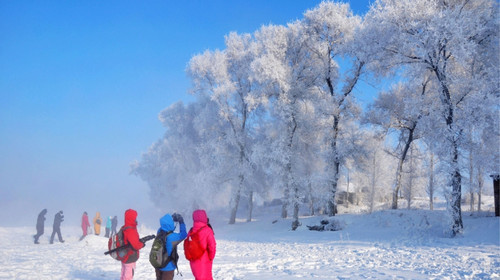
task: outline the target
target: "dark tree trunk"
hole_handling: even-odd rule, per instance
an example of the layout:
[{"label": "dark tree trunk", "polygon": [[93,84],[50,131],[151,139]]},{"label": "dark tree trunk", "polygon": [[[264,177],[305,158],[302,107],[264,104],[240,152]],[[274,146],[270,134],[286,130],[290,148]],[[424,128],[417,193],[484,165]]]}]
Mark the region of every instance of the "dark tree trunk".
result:
[{"label": "dark tree trunk", "polygon": [[253,210],[253,191],[249,191],[248,198],[249,207],[248,212],[247,222],[251,222],[252,218]]},{"label": "dark tree trunk", "polygon": [[414,139],[414,133],[416,126],[416,121],[412,126],[408,128],[408,137],[405,143],[401,157],[399,159],[396,177],[396,184],[395,188],[393,192],[392,207],[392,209],[398,209],[398,198],[399,192],[401,188],[402,175],[403,171],[403,164],[406,158],[409,149]]}]

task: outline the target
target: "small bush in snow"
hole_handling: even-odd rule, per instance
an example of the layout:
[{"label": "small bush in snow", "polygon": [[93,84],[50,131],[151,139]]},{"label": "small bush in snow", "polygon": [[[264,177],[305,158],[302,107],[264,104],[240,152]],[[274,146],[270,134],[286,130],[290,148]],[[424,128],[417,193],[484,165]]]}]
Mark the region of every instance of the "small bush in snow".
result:
[{"label": "small bush in snow", "polygon": [[336,219],[332,218],[330,219],[321,220],[320,225],[306,226],[310,229],[308,230],[323,231],[338,231],[342,230],[345,226],[345,223]]}]

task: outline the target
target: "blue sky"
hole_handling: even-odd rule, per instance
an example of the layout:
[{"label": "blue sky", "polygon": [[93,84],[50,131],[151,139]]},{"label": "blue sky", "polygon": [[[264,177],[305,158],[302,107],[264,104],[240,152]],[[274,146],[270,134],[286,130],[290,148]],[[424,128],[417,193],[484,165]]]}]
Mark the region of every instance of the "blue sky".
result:
[{"label": "blue sky", "polygon": [[[178,101],[190,102],[189,83],[184,71],[186,64],[192,56],[208,49],[224,48],[224,36],[232,31],[251,32],[266,24],[283,24],[301,18],[304,11],[316,6],[321,1],[238,1],[0,1],[0,155],[0,206],[16,211],[24,207],[32,220],[42,208],[49,208],[49,218],[60,209],[67,209],[76,216],[87,210],[92,217],[94,211],[102,211],[105,215],[118,214],[127,207],[141,208],[148,201],[146,184],[129,173],[129,164],[147,150],[150,145],[162,136],[164,130],[157,118],[159,111]],[[350,1],[355,14],[366,13],[370,0]],[[4,213],[0,218],[0,224],[14,219]]]}]

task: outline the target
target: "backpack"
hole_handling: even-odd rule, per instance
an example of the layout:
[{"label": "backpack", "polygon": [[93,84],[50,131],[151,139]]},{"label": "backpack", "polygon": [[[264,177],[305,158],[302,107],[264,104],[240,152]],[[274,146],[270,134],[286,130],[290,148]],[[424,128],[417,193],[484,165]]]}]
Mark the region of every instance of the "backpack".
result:
[{"label": "backpack", "polygon": [[199,231],[200,231],[205,227],[203,227],[194,233],[193,234],[192,229],[191,229],[187,237],[184,241],[184,251],[186,259],[190,261],[194,261],[200,259],[204,253],[205,252],[205,248],[203,248],[200,242],[199,235]]},{"label": "backpack", "polygon": [[[124,262],[133,262],[137,260],[138,256],[133,256],[138,254],[137,253],[134,249],[134,252],[130,254],[128,253],[132,250],[129,246],[124,248],[120,249],[111,253],[110,252],[111,257],[117,260]],[[123,231],[127,229],[132,227],[122,227],[118,232],[118,233],[110,237],[108,241],[108,249],[111,250],[126,245],[125,243]],[[137,259],[134,260],[135,257],[137,257]]]},{"label": "backpack", "polygon": [[176,246],[173,247],[172,252],[170,256],[167,254],[167,250],[165,245],[167,237],[174,231],[165,232],[165,231],[161,230],[155,238],[152,245],[149,257],[149,260],[152,266],[160,269],[165,267],[170,261],[174,261],[174,264],[177,266],[178,255]]}]

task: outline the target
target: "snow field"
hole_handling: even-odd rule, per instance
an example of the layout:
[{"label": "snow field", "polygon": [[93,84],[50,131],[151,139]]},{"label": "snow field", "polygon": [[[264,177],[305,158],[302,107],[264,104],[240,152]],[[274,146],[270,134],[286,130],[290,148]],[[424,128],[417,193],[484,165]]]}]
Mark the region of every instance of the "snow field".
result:
[{"label": "snow field", "polygon": [[[334,232],[309,231],[306,226],[317,224],[326,217],[301,217],[302,225],[297,231],[289,231],[291,220],[273,220],[277,216],[260,214],[252,223],[240,222],[234,225],[227,225],[225,220],[213,218],[217,246],[217,252],[213,269],[214,279],[240,280],[247,279],[463,279],[500,279],[500,226],[498,217],[464,215],[465,230],[462,236],[448,239],[443,222],[446,218],[443,211],[397,210],[376,212],[372,214],[343,214],[333,218],[345,226],[343,230]],[[0,241],[3,245],[0,251],[0,279],[119,279],[121,266],[119,262],[103,254],[107,247],[107,237],[90,235],[80,242],[81,229],[75,226],[62,225],[62,234],[67,242],[48,244],[52,228],[47,226],[38,246],[33,243],[34,227],[0,227]],[[135,279],[155,279],[154,271],[147,258],[152,243],[150,240],[141,252],[141,257],[137,263]],[[179,270],[183,275],[176,275],[175,279],[194,279],[180,246]],[[141,236],[156,233],[156,227],[141,225],[139,231]]]}]

